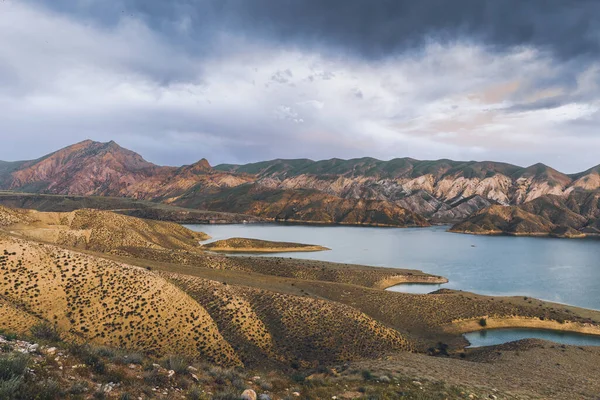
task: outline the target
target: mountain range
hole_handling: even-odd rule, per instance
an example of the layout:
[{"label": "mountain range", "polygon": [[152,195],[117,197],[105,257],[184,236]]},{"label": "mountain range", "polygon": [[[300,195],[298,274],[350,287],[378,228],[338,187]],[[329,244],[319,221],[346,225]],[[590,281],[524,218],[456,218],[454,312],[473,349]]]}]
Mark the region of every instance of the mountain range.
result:
[{"label": "mountain range", "polygon": [[182,167],[159,166],[145,160],[139,154],[123,148],[114,142],[103,143],[86,140],[34,160],[0,163],[0,189],[18,192],[90,196],[112,196],[157,202],[189,208],[246,214],[279,221],[392,226],[426,226],[433,223],[459,223],[452,230],[472,233],[550,234],[574,236],[599,233],[600,165],[578,174],[565,174],[543,164],[524,167],[498,162],[454,161],[445,159],[432,161],[399,158],[386,161],[368,158],[313,161],[308,159],[274,160],[242,165],[223,164],[212,167],[206,159]]}]

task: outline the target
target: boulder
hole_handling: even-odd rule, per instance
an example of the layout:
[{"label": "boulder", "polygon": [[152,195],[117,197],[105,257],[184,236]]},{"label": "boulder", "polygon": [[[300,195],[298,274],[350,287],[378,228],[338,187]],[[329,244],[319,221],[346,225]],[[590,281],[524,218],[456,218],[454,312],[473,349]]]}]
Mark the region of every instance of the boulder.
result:
[{"label": "boulder", "polygon": [[257,400],[257,395],[255,391],[251,389],[246,389],[241,395],[241,399],[244,400]]}]

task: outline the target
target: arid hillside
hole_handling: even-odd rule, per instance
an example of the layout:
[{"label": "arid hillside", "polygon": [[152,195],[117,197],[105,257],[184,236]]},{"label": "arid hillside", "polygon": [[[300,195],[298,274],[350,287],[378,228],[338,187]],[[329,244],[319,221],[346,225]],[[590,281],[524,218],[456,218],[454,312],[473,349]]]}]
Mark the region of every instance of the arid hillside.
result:
[{"label": "arid hillside", "polygon": [[122,197],[96,196],[58,195],[0,191],[0,206],[12,208],[31,209],[46,212],[68,212],[86,208],[110,211],[121,214],[142,218],[186,224],[224,224],[231,223],[264,222],[265,220],[255,216],[231,213],[192,209],[179,207],[162,203],[140,200]]},{"label": "arid hillside", "polygon": [[567,237],[572,238],[600,234],[600,227],[597,209],[599,204],[598,194],[580,191],[574,191],[565,199],[559,196],[551,195],[542,196],[518,206],[501,206],[495,205],[481,210],[462,222],[455,225],[451,228],[452,232],[493,235],[500,234],[542,236]]},{"label": "arid hillside", "polygon": [[[333,362],[411,349],[410,342],[397,331],[384,326],[356,309],[332,302],[285,293],[228,285],[224,282],[164,272],[152,272],[152,259],[135,258],[131,264],[102,257],[111,254],[144,254],[141,249],[160,252],[169,261],[176,261],[177,255],[206,257],[196,244],[199,234],[172,223],[143,220],[103,211],[81,210],[68,213],[44,213],[1,208],[0,215],[8,228],[5,234],[0,231],[0,267],[3,271],[0,286],[3,302],[0,323],[18,332],[25,332],[34,324],[45,321],[56,326],[61,335],[70,340],[106,345],[160,355],[181,354],[224,365],[272,363],[288,365],[293,362],[307,366],[322,362]],[[240,278],[247,275],[242,266],[236,266],[234,257],[232,265],[211,265],[208,269],[235,272]],[[72,248],[86,249],[86,254],[79,253]],[[33,240],[55,243],[60,246],[39,243]],[[330,332],[337,332],[334,341]],[[252,344],[254,350],[244,350]]]},{"label": "arid hillside", "polygon": [[188,249],[192,250],[200,247],[198,242],[210,238],[203,233],[192,231],[178,224],[137,218],[100,210],[85,209],[64,213],[39,212],[26,210],[10,209],[2,207],[0,211],[0,218],[6,221],[5,226],[10,226],[10,231],[25,237],[69,247],[105,252],[134,247],[161,249]]},{"label": "arid hillside", "polygon": [[190,208],[197,207],[220,211],[229,210],[238,213],[256,215],[270,220],[292,222],[380,226],[430,226],[426,219],[392,202],[380,200],[346,199],[331,195],[315,190],[298,189],[288,190],[262,190],[253,185],[242,185],[231,190],[201,198],[185,195],[180,198],[177,203]]},{"label": "arid hillside", "polygon": [[[243,213],[271,220],[295,221],[309,223],[335,223],[365,225],[425,226],[427,222],[436,223],[460,222],[482,209],[494,205],[517,206],[548,195],[576,202],[577,207],[583,206],[584,200],[572,193],[600,193],[600,168],[595,167],[578,174],[567,175],[543,164],[536,164],[525,168],[505,163],[443,160],[425,161],[403,158],[384,161],[368,158],[346,160],[336,159],[317,161],[304,159],[267,161],[244,165],[223,164],[212,168],[205,158],[194,164],[180,167],[164,167],[151,164],[135,153],[122,148],[113,142],[103,143],[84,141],[33,161],[0,163],[0,189],[43,194],[115,196],[146,200],[195,209],[232,213]],[[186,213],[149,208],[131,210],[132,215],[184,221]]]},{"label": "arid hillside", "polygon": [[[1,235],[0,245],[3,250],[0,263],[3,273],[0,282],[0,292],[7,303],[4,307],[13,307],[31,316],[56,325],[61,333],[75,341],[92,341],[96,343],[160,354],[175,352],[204,358],[229,365],[239,363],[239,359],[232,348],[221,336],[212,318],[198,303],[163,279],[142,268],[117,263],[47,245]],[[21,318],[22,325],[13,329],[20,331],[29,330],[29,320]],[[2,324],[10,324],[11,313],[6,313]]]},{"label": "arid hillside", "polygon": [[[222,392],[226,386],[235,385],[234,399],[247,387],[282,400],[294,380],[294,391],[311,400],[347,393],[360,399],[365,392],[395,397],[401,386],[404,394],[419,381],[425,393],[448,398],[464,398],[464,393],[491,395],[544,393],[546,398],[558,398],[565,393],[565,379],[538,381],[546,384],[524,383],[518,391],[498,379],[494,389],[477,377],[482,368],[513,382],[512,369],[523,363],[547,372],[559,361],[572,376],[589,376],[588,365],[594,354],[585,349],[567,349],[581,352],[582,358],[561,356],[548,347],[543,359],[525,343],[514,344],[522,359],[503,364],[496,351],[466,351],[462,332],[499,327],[532,327],[600,334],[600,312],[520,297],[491,297],[446,289],[426,295],[413,295],[382,290],[401,282],[440,283],[447,280],[415,270],[391,269],[288,258],[228,256],[203,252],[194,233],[171,223],[148,221],[104,211],[82,210],[66,213],[45,213],[0,207],[0,321],[3,331],[53,340],[52,346],[67,346],[57,357],[55,347],[45,373],[22,379],[48,379],[52,366],[80,365],[82,377],[87,383],[107,379],[97,387],[103,388],[118,379],[119,385],[109,386],[116,394],[125,391],[140,394],[149,385],[152,398],[172,398],[191,389]],[[260,378],[245,377],[244,387],[228,377],[240,377],[248,368],[261,369]],[[275,375],[266,371],[280,370],[281,388],[258,383]],[[71,237],[82,231],[90,231],[86,241],[50,241],[55,237]],[[73,368],[52,378],[66,386]],[[466,376],[462,390],[452,374],[457,371]],[[428,375],[417,366],[426,364],[437,381],[429,382]],[[59,229],[62,235],[39,233]],[[108,370],[100,368],[101,361],[110,365]],[[0,357],[12,347],[4,345]],[[42,358],[49,347],[40,347]],[[372,373],[386,377],[374,379]],[[148,357],[157,361],[141,361]]]}]

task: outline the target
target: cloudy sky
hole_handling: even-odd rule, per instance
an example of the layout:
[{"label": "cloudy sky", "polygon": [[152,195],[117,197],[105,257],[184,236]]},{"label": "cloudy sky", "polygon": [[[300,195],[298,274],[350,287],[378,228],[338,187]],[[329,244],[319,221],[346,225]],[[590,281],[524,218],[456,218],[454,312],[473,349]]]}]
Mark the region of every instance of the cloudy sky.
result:
[{"label": "cloudy sky", "polygon": [[158,164],[181,165],[206,157],[212,164],[248,162],[276,158],[347,158],[369,156],[384,159],[407,156],[422,159],[499,160],[526,166],[541,161],[567,173],[579,171],[600,163],[600,1],[441,0],[103,0],[1,0],[0,9],[0,160],[31,159],[86,138],[102,141],[114,140]]}]

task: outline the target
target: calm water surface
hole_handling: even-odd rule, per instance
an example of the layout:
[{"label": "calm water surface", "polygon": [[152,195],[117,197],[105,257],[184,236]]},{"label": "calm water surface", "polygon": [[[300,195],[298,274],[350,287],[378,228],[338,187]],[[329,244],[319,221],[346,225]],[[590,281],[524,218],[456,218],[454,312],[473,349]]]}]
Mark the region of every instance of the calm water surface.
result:
[{"label": "calm water surface", "polygon": [[442,287],[498,296],[521,295],[589,308],[600,309],[600,240],[590,239],[564,239],[517,237],[493,237],[446,233],[447,227],[415,228],[386,228],[260,224],[240,225],[188,225],[192,229],[206,232],[216,240],[233,237],[242,237],[323,245],[332,249],[331,251],[308,253],[288,253],[283,256],[290,257],[389,267],[419,269],[425,272],[445,276],[451,281],[445,285],[410,285],[398,290],[426,293]]},{"label": "calm water surface", "polygon": [[569,345],[586,346],[600,346],[600,337],[576,333],[537,329],[514,329],[495,329],[468,333],[463,335],[470,343],[470,347],[479,347],[496,345],[523,339],[530,338],[542,339]]}]

